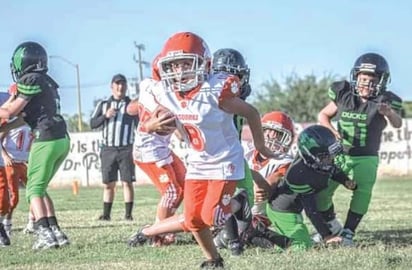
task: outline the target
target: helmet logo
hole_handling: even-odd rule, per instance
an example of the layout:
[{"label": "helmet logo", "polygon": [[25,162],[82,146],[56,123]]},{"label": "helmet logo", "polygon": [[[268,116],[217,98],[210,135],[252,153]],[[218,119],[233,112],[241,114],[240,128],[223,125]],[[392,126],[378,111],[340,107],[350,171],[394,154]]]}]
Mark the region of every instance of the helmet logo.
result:
[{"label": "helmet logo", "polygon": [[237,82],[235,80],[233,83],[232,81],[231,88],[231,92],[234,94],[238,93],[239,89],[239,86]]},{"label": "helmet logo", "polygon": [[23,58],[26,48],[24,47],[20,47],[15,53],[13,57],[13,65],[16,71],[21,71],[22,68]]},{"label": "helmet logo", "polygon": [[166,56],[170,57],[177,56],[178,56],[184,53],[183,50],[174,50],[176,51],[171,51],[167,52]]},{"label": "helmet logo", "polygon": [[311,149],[314,147],[319,147],[319,146],[316,141],[316,140],[309,136],[305,133],[302,133],[301,136],[301,144],[306,147],[304,148]]},{"label": "helmet logo", "polygon": [[366,72],[375,73],[376,69],[377,66],[374,64],[366,63],[362,63],[359,68],[359,71],[362,72]]}]

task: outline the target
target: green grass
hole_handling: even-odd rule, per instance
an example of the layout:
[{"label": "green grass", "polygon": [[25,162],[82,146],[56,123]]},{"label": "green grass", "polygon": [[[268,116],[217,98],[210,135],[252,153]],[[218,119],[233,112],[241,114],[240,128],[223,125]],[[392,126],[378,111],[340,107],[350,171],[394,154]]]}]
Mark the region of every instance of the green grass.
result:
[{"label": "green grass", "polygon": [[[54,201],[60,223],[72,241],[72,245],[61,249],[36,252],[31,250],[33,237],[22,233],[27,217],[27,205],[23,200],[15,213],[11,247],[0,249],[0,269],[148,269],[197,269],[203,257],[198,246],[190,241],[190,236],[186,234],[180,237],[182,244],[161,248],[154,248],[147,246],[131,249],[127,248],[125,242],[137,227],[153,222],[158,195],[152,186],[137,186],[136,191],[136,200],[134,212],[135,221],[129,222],[123,220],[124,212],[121,187],[117,191],[111,222],[96,221],[102,209],[102,190],[98,188],[80,189],[79,195],[74,196],[69,189],[50,190],[49,192]],[[359,227],[356,239],[358,244],[358,248],[333,248],[316,250],[295,254],[286,253],[278,254],[271,250],[264,250],[256,248],[247,249],[243,257],[231,257],[226,250],[221,251],[228,269],[350,269],[412,269],[412,180],[382,180],[377,183],[369,212]],[[344,220],[350,193],[340,187],[335,202],[339,219]]]}]

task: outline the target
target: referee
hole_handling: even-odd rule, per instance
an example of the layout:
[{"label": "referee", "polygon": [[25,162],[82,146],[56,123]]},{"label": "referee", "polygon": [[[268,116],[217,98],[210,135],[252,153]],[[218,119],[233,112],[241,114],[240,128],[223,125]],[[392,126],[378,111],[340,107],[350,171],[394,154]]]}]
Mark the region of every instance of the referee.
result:
[{"label": "referee", "polygon": [[118,172],[120,172],[120,178],[122,182],[125,205],[125,220],[133,220],[132,213],[134,198],[134,193],[133,182],[135,182],[135,168],[133,162],[132,151],[132,147],[134,139],[134,131],[138,121],[137,117],[126,114],[126,108],[131,99],[126,95],[127,87],[127,81],[124,75],[117,74],[112,77],[111,86],[112,96],[106,100],[100,101],[91,117],[90,124],[91,128],[94,129],[102,127],[103,142],[100,153],[102,174],[102,179],[104,187],[103,198],[103,213],[98,219],[109,221],[111,218],[111,210],[114,198],[115,187],[118,179]]}]

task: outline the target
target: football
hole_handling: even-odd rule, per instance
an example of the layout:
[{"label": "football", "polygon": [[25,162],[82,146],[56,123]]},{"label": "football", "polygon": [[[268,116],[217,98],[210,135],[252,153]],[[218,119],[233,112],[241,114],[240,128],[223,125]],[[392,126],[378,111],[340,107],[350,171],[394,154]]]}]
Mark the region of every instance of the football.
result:
[{"label": "football", "polygon": [[[160,118],[164,117],[166,118],[162,121],[166,121],[175,116],[170,110],[165,107],[161,106],[159,106],[155,111],[154,113],[156,118]],[[176,127],[176,121],[171,121],[163,125],[166,127],[171,129],[168,131],[160,132],[156,132],[157,134],[162,135],[168,135],[174,132],[174,131]]]}]

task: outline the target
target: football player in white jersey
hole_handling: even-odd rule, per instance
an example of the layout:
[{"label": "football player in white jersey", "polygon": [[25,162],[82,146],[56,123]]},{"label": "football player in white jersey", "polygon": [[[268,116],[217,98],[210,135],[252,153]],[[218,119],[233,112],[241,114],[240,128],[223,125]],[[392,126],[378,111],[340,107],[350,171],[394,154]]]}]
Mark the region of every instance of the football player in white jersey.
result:
[{"label": "football player in white jersey", "polygon": [[[26,186],[27,180],[27,165],[28,157],[33,138],[30,127],[27,124],[21,125],[17,123],[17,127],[0,133],[0,143],[2,150],[1,155],[4,162],[5,172],[5,176],[9,193],[9,211],[3,221],[4,228],[10,238],[12,226],[12,215],[15,208],[16,208],[19,201],[19,186],[21,185]],[[9,93],[3,96],[7,99],[4,103],[10,102],[16,93],[16,84],[12,84],[9,89]],[[29,226],[33,227],[34,217],[30,210],[29,217]],[[21,120],[12,119],[11,121],[19,122]]]},{"label": "football player in white jersey", "polygon": [[19,201],[19,188],[20,184],[25,186],[27,182],[27,165],[28,155],[33,138],[30,128],[26,125],[19,127],[11,130],[1,138],[2,142],[2,155],[5,165],[6,175],[10,196],[10,210],[3,222],[6,232],[10,235],[12,224],[11,220],[13,211],[16,208]]},{"label": "football player in white jersey", "polygon": [[[184,165],[180,158],[176,156],[169,147],[170,141],[173,131],[172,126],[169,130],[161,132],[152,132],[147,130],[159,130],[159,127],[168,125],[176,120],[172,117],[168,117],[166,114],[156,117],[162,108],[156,100],[152,92],[153,88],[160,83],[156,78],[156,69],[153,67],[153,74],[152,78],[143,80],[139,86],[140,91],[139,98],[132,101],[128,106],[128,113],[132,115],[138,115],[140,119],[139,123],[136,129],[133,153],[134,162],[150,179],[162,196],[157,207],[156,222],[174,215],[176,210],[182,202],[183,198],[184,181],[186,170]],[[172,242],[174,238],[174,234],[169,234],[164,236],[158,236],[154,244],[158,246]]]},{"label": "football player in white jersey", "polygon": [[[243,152],[233,120],[233,114],[242,115],[247,119],[252,131],[255,147],[264,156],[271,157],[275,155],[265,145],[259,114],[255,108],[238,97],[240,91],[238,78],[230,75],[218,74],[209,77],[211,61],[210,52],[204,40],[195,34],[188,32],[181,32],[170,37],[165,44],[158,60],[159,73],[163,84],[155,93],[156,100],[171,111],[183,125],[178,129],[183,133],[186,140],[189,145],[188,162],[184,194],[184,215],[179,217],[172,217],[163,221],[167,223],[170,231],[170,222],[175,222],[176,229],[190,231],[200,246],[207,260],[201,264],[201,268],[214,267],[223,267],[223,260],[216,249],[209,227],[214,226],[222,226],[231,214],[231,199],[238,181],[244,178],[244,169]],[[130,245],[144,243],[148,236],[159,234],[149,228],[145,228],[128,241]],[[155,227],[159,228],[160,222]]]},{"label": "football player in white jersey", "polygon": [[[261,118],[262,126],[264,131],[266,146],[283,157],[280,159],[267,158],[263,156],[253,148],[248,151],[245,155],[252,170],[252,174],[256,180],[254,185],[255,199],[252,209],[252,214],[266,216],[267,192],[266,182],[272,187],[276,185],[280,178],[284,176],[288,167],[293,160],[293,156],[289,154],[289,150],[293,142],[294,136],[294,127],[292,119],[285,113],[278,111],[274,111],[266,114]],[[267,180],[265,182],[259,181],[261,175]]]}]

